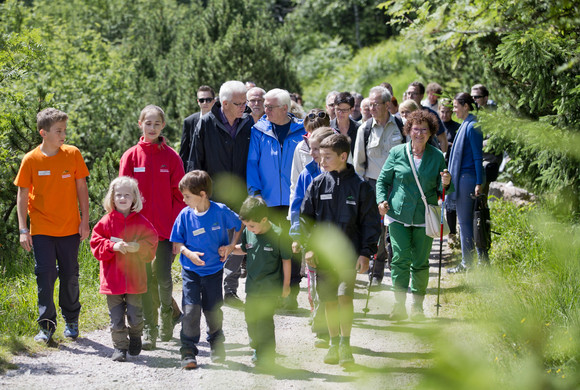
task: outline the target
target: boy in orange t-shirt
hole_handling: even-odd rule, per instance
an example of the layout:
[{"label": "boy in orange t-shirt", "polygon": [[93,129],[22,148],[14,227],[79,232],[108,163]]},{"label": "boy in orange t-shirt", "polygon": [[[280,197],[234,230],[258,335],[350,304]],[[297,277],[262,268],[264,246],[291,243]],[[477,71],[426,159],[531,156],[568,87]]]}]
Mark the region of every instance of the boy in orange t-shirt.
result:
[{"label": "boy in orange t-shirt", "polygon": [[[35,271],[38,289],[38,300],[40,332],[34,337],[35,341],[49,343],[56,328],[56,311],[53,296],[57,275],[60,281],[59,305],[66,323],[64,336],[71,339],[78,338],[78,319],[81,306],[79,302],[79,277],[78,251],[80,242],[89,236],[89,202],[86,178],[90,173],[77,147],[64,144],[68,117],[66,113],[52,108],[47,108],[37,114],[37,128],[43,140],[39,146],[25,155],[14,183],[18,187],[17,208],[21,246],[27,251],[33,250],[35,261]],[[30,231],[27,226],[27,212],[30,216]]]}]

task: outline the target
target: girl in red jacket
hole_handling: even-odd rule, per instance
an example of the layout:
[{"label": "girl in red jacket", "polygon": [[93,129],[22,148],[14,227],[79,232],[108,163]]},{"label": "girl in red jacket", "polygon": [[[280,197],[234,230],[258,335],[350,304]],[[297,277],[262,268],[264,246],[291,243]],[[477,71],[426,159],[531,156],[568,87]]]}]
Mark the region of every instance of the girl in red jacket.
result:
[{"label": "girl in red jacket", "polygon": [[[146,264],[154,259],[158,241],[157,232],[151,223],[139,213],[143,207],[137,181],[129,177],[118,177],[112,181],[103,202],[104,207],[108,213],[94,227],[90,243],[93,254],[100,262],[100,294],[106,294],[111,322],[111,332],[114,348],[112,359],[116,361],[125,361],[127,352],[131,355],[138,355],[142,347],[141,335],[144,327],[141,295],[147,291]],[[129,325],[127,329],[125,317]]]},{"label": "girl in red jacket", "polygon": [[[179,213],[185,206],[179,187],[179,183],[184,174],[183,162],[179,156],[166,142],[161,133],[165,125],[165,114],[159,106],[148,105],[141,112],[138,123],[143,135],[137,144],[126,151],[120,160],[119,176],[130,176],[137,180],[143,199],[143,208],[142,213],[155,227],[159,236],[158,247],[155,260],[147,268],[147,292],[143,297],[143,309],[145,325],[142,349],[149,350],[155,349],[158,334],[162,342],[171,340],[175,324],[181,313],[173,310],[171,265],[175,254],[169,240],[174,221]],[[161,307],[161,329],[160,336],[158,331],[159,317],[158,308]]]}]

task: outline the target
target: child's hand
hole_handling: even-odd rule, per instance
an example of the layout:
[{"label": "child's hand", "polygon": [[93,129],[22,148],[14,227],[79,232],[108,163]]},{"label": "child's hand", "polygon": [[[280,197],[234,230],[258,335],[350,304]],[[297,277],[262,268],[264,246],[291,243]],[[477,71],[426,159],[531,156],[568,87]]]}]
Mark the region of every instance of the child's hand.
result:
[{"label": "child's hand", "polygon": [[196,265],[200,266],[204,266],[206,264],[205,263],[201,258],[204,254],[205,253],[188,250],[187,249],[182,251],[182,253]]},{"label": "child's hand", "polygon": [[312,268],[316,268],[316,262],[314,254],[312,251],[309,251],[305,253],[305,260],[308,266],[309,266]]},{"label": "child's hand", "polygon": [[282,294],[282,298],[285,298],[290,294],[291,290],[290,286],[288,285],[284,285],[283,288]]},{"label": "child's hand", "polygon": [[127,243],[126,243],[123,241],[119,241],[114,244],[113,249],[114,251],[118,251],[122,253],[122,254],[126,254],[128,250],[128,248]]},{"label": "child's hand", "polygon": [[130,243],[126,243],[126,248],[127,252],[132,253],[133,253],[137,252],[140,248],[140,244],[136,242],[128,242]]},{"label": "child's hand", "polygon": [[359,274],[361,274],[366,273],[369,269],[369,258],[364,256],[359,256],[356,263],[356,269]]},{"label": "child's hand", "polygon": [[221,262],[225,262],[228,257],[232,252],[234,249],[235,245],[228,245],[224,246],[221,246],[218,250],[218,254],[221,256],[220,259]]},{"label": "child's hand", "polygon": [[299,253],[300,251],[300,244],[296,241],[295,240],[292,244],[292,253]]}]

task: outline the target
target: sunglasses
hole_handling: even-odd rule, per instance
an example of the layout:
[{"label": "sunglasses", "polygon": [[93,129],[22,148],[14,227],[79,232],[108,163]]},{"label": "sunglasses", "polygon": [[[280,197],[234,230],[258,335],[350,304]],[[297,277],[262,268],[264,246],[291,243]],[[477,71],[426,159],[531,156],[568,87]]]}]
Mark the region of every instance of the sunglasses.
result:
[{"label": "sunglasses", "polygon": [[197,98],[198,102],[203,104],[204,103],[209,103],[213,101],[215,99],[213,98]]},{"label": "sunglasses", "polygon": [[473,100],[482,98],[485,96],[473,95],[472,98],[475,99]]},{"label": "sunglasses", "polygon": [[318,117],[319,118],[323,119],[326,117],[326,113],[323,111],[321,111],[317,113],[309,113],[307,116],[307,117],[309,120],[313,120]]}]

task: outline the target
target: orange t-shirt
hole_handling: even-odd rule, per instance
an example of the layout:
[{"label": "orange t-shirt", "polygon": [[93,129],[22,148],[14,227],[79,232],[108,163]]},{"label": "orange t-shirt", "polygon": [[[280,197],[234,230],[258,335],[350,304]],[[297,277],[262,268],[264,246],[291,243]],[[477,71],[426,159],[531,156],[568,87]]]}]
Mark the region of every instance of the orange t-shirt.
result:
[{"label": "orange t-shirt", "polygon": [[17,176],[14,183],[17,187],[29,188],[28,211],[30,217],[31,235],[46,235],[58,237],[73,235],[78,233],[80,221],[80,216],[77,196],[76,179],[86,178],[89,174],[88,169],[78,148],[70,145],[62,145],[56,155],[48,157],[42,153],[39,146],[25,155],[23,159]]}]

